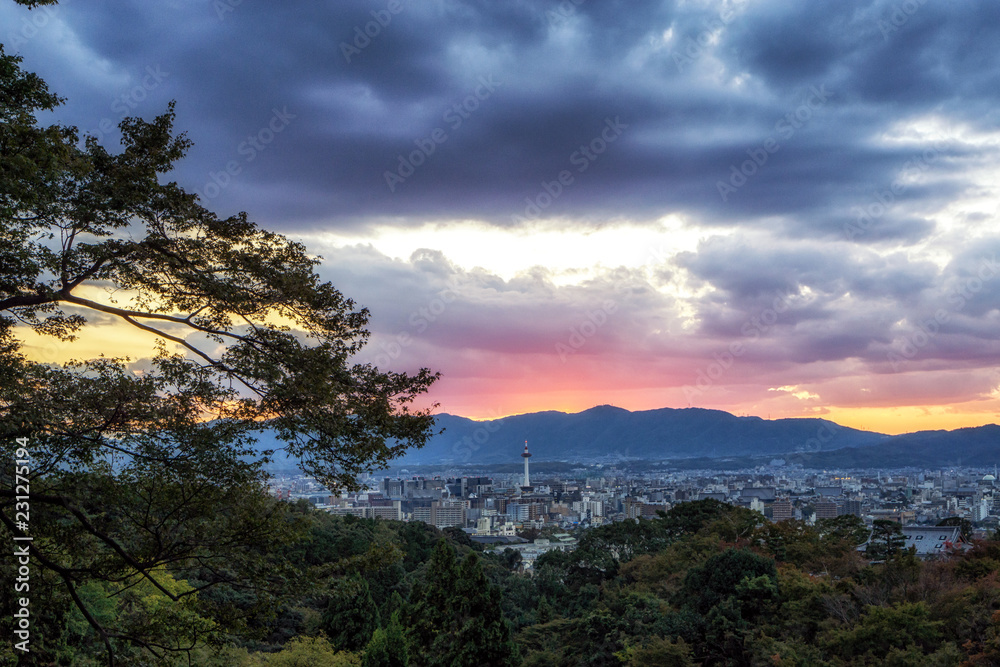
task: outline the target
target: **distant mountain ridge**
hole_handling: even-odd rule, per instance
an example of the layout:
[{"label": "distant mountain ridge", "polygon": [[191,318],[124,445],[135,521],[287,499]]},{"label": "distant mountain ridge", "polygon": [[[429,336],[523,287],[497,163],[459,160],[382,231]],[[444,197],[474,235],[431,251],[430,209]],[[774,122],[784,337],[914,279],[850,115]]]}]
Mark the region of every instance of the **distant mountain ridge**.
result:
[{"label": "distant mountain ridge", "polygon": [[[726,467],[727,460],[744,465],[766,463],[775,457],[811,468],[843,469],[850,468],[989,466],[1000,463],[1000,426],[994,425],[945,431],[924,431],[894,436],[849,428],[821,418],[795,418],[768,420],[756,416],[739,417],[723,411],[699,408],[665,408],[634,412],[605,404],[577,413],[549,411],[511,416],[495,420],[479,421],[445,413],[435,416],[435,432],[423,449],[409,451],[389,464],[393,467],[412,465],[494,465],[520,463],[525,439],[533,456],[532,462],[609,463],[628,460],[685,462],[703,467]],[[296,463],[279,450],[271,469],[293,469]],[[260,433],[259,449],[282,447],[271,432]]]},{"label": "distant mountain ridge", "polygon": [[821,452],[801,453],[789,457],[789,462],[799,463],[808,467],[835,468],[860,467],[946,467],[969,466],[984,467],[1000,464],[1000,425],[990,424],[985,426],[964,428],[948,431],[944,430],[924,431],[892,436],[875,447],[852,448]]},{"label": "distant mountain ridge", "polygon": [[410,451],[393,464],[501,463],[518,461],[526,439],[535,461],[651,460],[700,457],[721,458],[737,456],[805,454],[849,447],[867,447],[884,441],[892,436],[843,427],[827,420],[813,418],[766,420],[759,417],[739,417],[723,411],[698,408],[665,408],[635,412],[607,405],[571,414],[553,411],[517,415],[490,421],[477,421],[449,414],[436,416],[436,427],[445,431],[433,437],[423,449]]}]

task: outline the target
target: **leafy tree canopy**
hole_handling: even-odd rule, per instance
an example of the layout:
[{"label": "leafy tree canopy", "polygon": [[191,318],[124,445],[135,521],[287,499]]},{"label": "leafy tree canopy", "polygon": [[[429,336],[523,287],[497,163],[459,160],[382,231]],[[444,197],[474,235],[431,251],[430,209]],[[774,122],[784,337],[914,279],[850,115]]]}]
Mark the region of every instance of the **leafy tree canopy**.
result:
[{"label": "leafy tree canopy", "polygon": [[[296,517],[264,494],[263,458],[254,449],[254,433],[271,428],[304,471],[335,487],[355,487],[357,474],[376,469],[408,448],[423,446],[431,432],[432,415],[411,405],[438,377],[426,368],[413,374],[385,372],[355,359],[369,337],[367,312],[316,275],[318,261],[300,244],[260,228],[243,213],[221,218],[165,176],[191,146],[185,135],[174,133],[174,107],[150,121],[130,117],[121,122],[122,147],[114,153],[72,127],[42,124],[37,119],[63,102],[0,45],[0,451],[9,463],[20,438],[29,454],[32,565],[51,575],[51,608],[74,606],[112,656],[116,646],[135,642],[159,653],[177,650],[157,624],[124,625],[116,618],[100,620],[82,590],[92,581],[109,591],[137,578],[175,604],[221,582],[275,591],[297,580],[271,547],[299,534]],[[150,338],[151,359],[100,358],[57,364],[36,362],[23,353],[24,338],[35,334],[71,343],[85,327],[114,323]],[[15,518],[17,489],[9,465],[0,474],[0,539],[25,532]],[[9,591],[12,571],[4,568],[0,583]],[[198,582],[182,590],[170,585],[173,580]],[[9,620],[11,609],[5,595],[0,611]],[[21,0],[30,7],[49,2]]]}]

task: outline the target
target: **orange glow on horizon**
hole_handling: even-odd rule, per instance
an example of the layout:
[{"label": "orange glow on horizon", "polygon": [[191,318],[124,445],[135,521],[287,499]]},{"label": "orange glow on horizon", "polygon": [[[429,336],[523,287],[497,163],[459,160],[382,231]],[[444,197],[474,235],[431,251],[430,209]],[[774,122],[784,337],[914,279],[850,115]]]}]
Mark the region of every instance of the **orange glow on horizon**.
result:
[{"label": "orange glow on horizon", "polygon": [[[419,397],[414,407],[424,408],[439,402],[434,412],[460,415],[478,421],[545,411],[577,413],[599,405],[612,405],[632,411],[694,407],[723,410],[738,415],[753,415],[766,419],[814,417],[823,418],[844,426],[892,435],[924,430],[954,429],[1000,423],[1000,394],[946,404],[857,406],[837,404],[758,392],[756,400],[749,397],[756,385],[728,386],[720,383],[699,402],[696,396],[690,405],[681,388],[691,375],[671,367],[631,372],[628,363],[612,358],[600,358],[600,366],[567,367],[538,356],[499,355],[492,358],[476,359],[460,368],[444,369],[444,378],[425,396]],[[24,342],[23,351],[30,360],[61,364],[72,359],[90,359],[104,354],[138,360],[152,356],[155,337],[125,325],[96,325],[84,326],[75,342],[65,342],[20,328],[18,332]],[[491,376],[476,373],[482,367]]]},{"label": "orange glow on horizon", "polygon": [[[742,416],[747,415],[774,420],[786,418],[822,418],[850,428],[893,435],[930,430],[952,430],[1000,423],[1000,414],[991,410],[961,410],[953,406],[902,406],[863,408],[827,406],[823,414],[783,413],[772,412],[760,414],[735,407],[727,409],[716,406],[690,406],[721,410]],[[511,397],[511,409],[478,411],[471,407],[466,410],[447,409],[445,400],[435,412],[461,415],[474,421],[488,421],[518,415],[549,411],[569,413],[578,413],[600,405],[613,405],[633,412],[665,408],[683,408],[688,406],[654,405],[631,405],[612,402],[601,402],[597,399],[580,397],[579,401],[558,400],[548,405],[532,401],[519,401],[517,397]]]}]

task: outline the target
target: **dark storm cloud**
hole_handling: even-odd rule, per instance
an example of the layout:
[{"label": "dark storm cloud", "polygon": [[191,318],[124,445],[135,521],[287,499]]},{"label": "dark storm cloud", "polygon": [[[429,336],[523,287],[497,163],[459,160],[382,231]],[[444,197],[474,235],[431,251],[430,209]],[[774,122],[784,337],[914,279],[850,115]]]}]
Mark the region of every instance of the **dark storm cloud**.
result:
[{"label": "dark storm cloud", "polygon": [[[48,56],[45,30],[20,48],[71,102],[61,116],[87,130],[106,118],[119,119],[109,106],[155,66],[170,74],[131,111],[149,117],[177,98],[180,125],[197,144],[177,176],[223,213],[245,208],[271,226],[357,226],[373,218],[424,219],[477,218],[504,225],[536,214],[530,205],[565,170],[573,179],[538,215],[598,223],[610,217],[645,219],[681,210],[710,223],[779,223],[789,236],[834,237],[881,184],[889,185],[910,155],[924,146],[889,146],[877,139],[901,118],[932,113],[984,130],[997,126],[999,9],[986,1],[957,4],[870,2],[819,3],[737,2],[716,6],[666,2],[458,2],[208,2],[118,3],[112,6],[57,6],[77,45]],[[883,215],[877,228],[855,240],[862,243],[918,240],[934,228],[900,204]],[[931,182],[905,193],[910,204],[936,207],[954,195],[959,185]],[[608,118],[627,126],[613,144],[599,141]],[[267,132],[276,111],[288,117],[281,133]],[[5,6],[3,14],[18,22],[25,11]],[[733,169],[755,172],[737,186]],[[74,76],[59,72],[75,54]],[[386,171],[402,176],[390,192]],[[404,164],[418,150],[412,175]],[[718,183],[737,188],[723,198]],[[766,154],[766,163],[743,165]],[[603,150],[587,157],[587,145]]]}]

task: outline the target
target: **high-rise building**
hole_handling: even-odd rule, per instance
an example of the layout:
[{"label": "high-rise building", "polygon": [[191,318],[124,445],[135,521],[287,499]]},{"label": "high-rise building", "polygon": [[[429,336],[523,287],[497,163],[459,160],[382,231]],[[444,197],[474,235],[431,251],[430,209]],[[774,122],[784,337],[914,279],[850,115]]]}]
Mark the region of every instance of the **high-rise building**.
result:
[{"label": "high-rise building", "polygon": [[777,522],[793,519],[795,518],[795,510],[793,505],[789,499],[781,499],[775,501],[772,505],[772,521]]},{"label": "high-rise building", "polygon": [[433,501],[430,510],[429,522],[438,528],[443,528],[453,526],[464,526],[466,519],[466,508],[464,502],[442,501]]},{"label": "high-rise building", "polygon": [[862,501],[859,499],[847,499],[843,505],[843,513],[853,515],[858,517],[862,517]]},{"label": "high-rise building", "polygon": [[835,518],[838,516],[840,509],[836,502],[826,500],[815,503],[816,520]]}]

